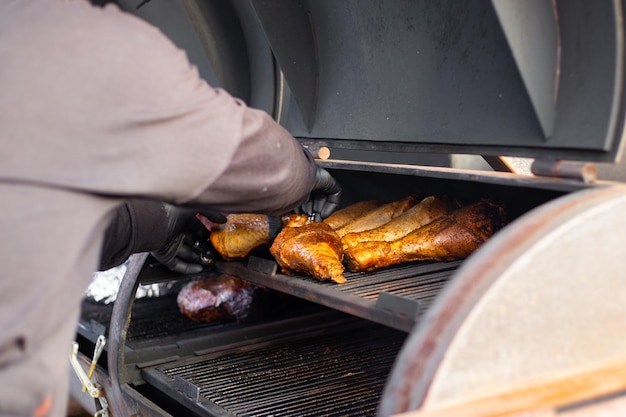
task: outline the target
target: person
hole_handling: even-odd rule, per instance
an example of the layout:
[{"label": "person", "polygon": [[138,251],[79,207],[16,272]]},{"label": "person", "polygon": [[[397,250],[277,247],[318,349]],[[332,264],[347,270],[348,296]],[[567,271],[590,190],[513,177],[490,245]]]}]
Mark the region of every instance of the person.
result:
[{"label": "person", "polygon": [[[158,202],[216,213],[251,212],[278,214],[300,206],[311,198],[317,201],[319,211],[332,212],[340,188],[327,172],[318,168],[312,158],[292,136],[263,111],[254,110],[222,90],[207,85],[187,59],[159,30],[113,6],[97,7],[83,0],[6,0],[0,3],[0,80],[0,246],[0,416],[63,416],[68,395],[68,356],[78,318],[82,296],[101,260],[104,238],[114,223],[128,239],[118,252],[141,250],[159,251],[174,236],[160,227],[169,223],[166,211],[119,220],[119,209],[129,201]],[[139,237],[135,231],[153,230]],[[157,211],[164,207],[159,204],[150,204]]]}]

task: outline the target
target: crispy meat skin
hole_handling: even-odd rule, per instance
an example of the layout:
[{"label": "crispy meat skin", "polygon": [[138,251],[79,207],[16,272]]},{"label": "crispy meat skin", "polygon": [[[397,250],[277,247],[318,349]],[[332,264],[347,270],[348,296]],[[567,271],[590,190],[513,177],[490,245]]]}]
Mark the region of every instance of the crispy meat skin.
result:
[{"label": "crispy meat skin", "polygon": [[391,241],[396,240],[425,225],[439,217],[447,214],[459,207],[457,202],[447,197],[440,197],[430,196],[425,198],[415,205],[403,213],[384,224],[374,229],[353,233],[349,233],[342,237],[342,242],[344,250],[359,243],[369,241]]},{"label": "crispy meat skin", "polygon": [[310,221],[308,215],[304,214],[287,214],[282,217],[282,228],[289,227],[299,227],[309,223]]},{"label": "crispy meat skin", "polygon": [[342,237],[349,233],[354,233],[373,229],[386,223],[403,213],[413,206],[419,201],[419,197],[416,195],[411,195],[402,199],[382,205],[349,222],[343,226],[336,230],[337,234]]},{"label": "crispy meat skin", "polygon": [[235,277],[226,275],[222,275],[215,277],[192,281],[184,286],[178,293],[177,302],[181,313],[195,321],[204,322],[224,322],[236,320],[240,321],[246,319],[253,307],[255,292],[259,289],[255,285]]},{"label": "crispy meat skin", "polygon": [[340,238],[329,225],[321,222],[312,222],[299,227],[286,227],[278,234],[269,250],[281,267],[283,273],[289,274],[298,273],[304,273],[312,276],[318,280],[323,281],[331,280],[341,284],[346,281],[343,276],[344,268],[342,261],[342,248]]},{"label": "crispy meat skin", "polygon": [[265,244],[269,244],[270,240],[268,219],[267,215],[257,214],[231,214],[227,216],[227,222],[212,229],[210,239],[212,244],[218,253],[226,260],[231,260],[242,259],[249,255],[251,251]]},{"label": "crispy meat skin", "polygon": [[376,200],[365,200],[353,204],[336,211],[323,221],[330,226],[334,231],[351,221],[362,216],[368,212],[383,205],[383,202]]},{"label": "crispy meat skin", "polygon": [[463,207],[424,226],[395,241],[389,242],[363,242],[345,250],[344,259],[349,269],[354,272],[365,272],[405,262],[424,260],[446,261],[462,259],[468,256],[498,230],[502,227],[504,220],[504,210],[502,206],[486,200]]}]

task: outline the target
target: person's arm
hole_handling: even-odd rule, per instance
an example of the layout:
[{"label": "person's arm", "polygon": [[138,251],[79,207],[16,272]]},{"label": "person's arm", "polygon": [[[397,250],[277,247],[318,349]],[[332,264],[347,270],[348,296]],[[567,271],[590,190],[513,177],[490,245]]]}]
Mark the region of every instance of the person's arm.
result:
[{"label": "person's arm", "polygon": [[[210,244],[208,242],[208,229],[196,218],[196,210],[174,206],[165,202],[143,199],[130,199],[116,209],[105,233],[101,253],[99,270],[105,270],[121,264],[133,253],[150,252],[154,258],[173,271],[186,274],[201,272],[213,262]],[[201,212],[203,216],[212,223],[218,224],[226,222],[226,217],[218,213]]]},{"label": "person's arm", "polygon": [[[139,197],[160,200],[179,205],[196,206],[218,212],[284,213],[306,201],[315,183],[316,164],[293,136],[264,112],[251,108],[222,89],[212,87],[202,80],[187,56],[157,29],[111,5],[99,9],[84,2],[71,2],[60,7],[44,5],[25,21],[38,31],[28,31],[15,24],[20,40],[19,48],[12,48],[7,62],[20,81],[11,84],[11,103],[6,106],[12,129],[12,152],[20,163],[2,167],[5,176],[56,187],[125,199]],[[32,65],[32,55],[47,63],[43,73]],[[36,153],[29,139],[35,136],[47,138],[37,143]],[[47,91],[37,100],[28,99],[33,91]],[[84,59],[94,51],[98,51],[97,59]]]},{"label": "person's arm", "polygon": [[126,261],[130,255],[135,253],[156,251],[166,243],[168,226],[167,215],[162,203],[150,200],[136,199],[130,199],[117,208],[105,233],[101,254],[99,270],[105,270],[119,265]]},{"label": "person's arm", "polygon": [[287,131],[264,112],[246,107],[242,119],[240,141],[225,170],[193,200],[200,202],[207,202],[225,212],[247,212],[273,214],[283,214],[303,204],[307,199],[315,184],[317,167],[311,155]]}]

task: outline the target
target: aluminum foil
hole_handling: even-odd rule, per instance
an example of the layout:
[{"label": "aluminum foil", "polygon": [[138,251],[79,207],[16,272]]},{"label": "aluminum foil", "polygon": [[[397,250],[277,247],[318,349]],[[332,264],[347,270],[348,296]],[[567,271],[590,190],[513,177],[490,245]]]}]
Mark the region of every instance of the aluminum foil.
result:
[{"label": "aluminum foil", "polygon": [[[94,273],[92,282],[84,294],[85,298],[98,303],[107,304],[111,303],[115,301],[123,278],[128,266],[128,261],[123,264],[104,271]],[[164,283],[157,283],[145,285],[139,285],[135,298],[156,297],[169,293],[173,284],[171,281]]]}]

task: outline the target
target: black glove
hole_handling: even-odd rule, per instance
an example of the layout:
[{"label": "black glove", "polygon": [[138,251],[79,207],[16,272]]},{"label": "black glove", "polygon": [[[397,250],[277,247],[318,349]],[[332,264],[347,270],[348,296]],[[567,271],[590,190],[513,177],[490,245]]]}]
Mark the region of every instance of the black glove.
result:
[{"label": "black glove", "polygon": [[200,212],[205,217],[215,223],[226,223],[226,217],[218,213],[210,213],[187,208],[179,207],[164,203],[164,207],[168,221],[166,243],[158,250],[151,253],[159,262],[175,272],[186,274],[198,273],[213,262],[213,256],[208,238],[209,232],[196,217],[196,213]]},{"label": "black glove", "polygon": [[335,209],[338,206],[342,189],[338,182],[332,177],[328,171],[320,167],[317,167],[315,183],[310,195],[309,201],[302,206],[302,211],[312,217],[315,216],[315,220],[318,221],[329,216]]}]

